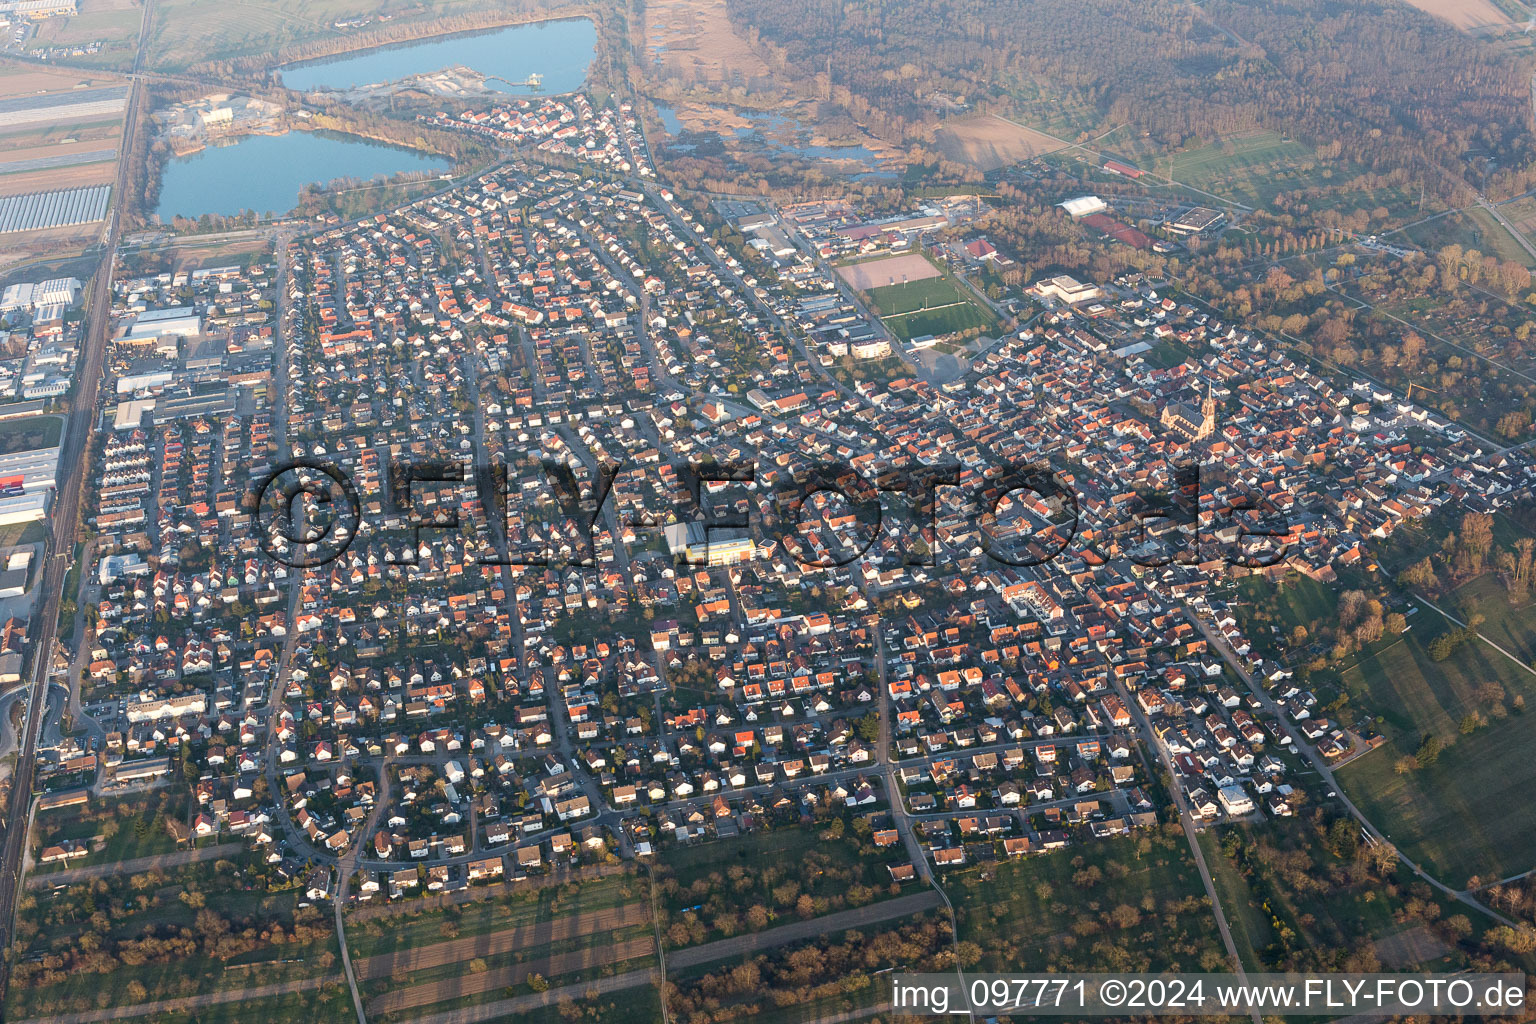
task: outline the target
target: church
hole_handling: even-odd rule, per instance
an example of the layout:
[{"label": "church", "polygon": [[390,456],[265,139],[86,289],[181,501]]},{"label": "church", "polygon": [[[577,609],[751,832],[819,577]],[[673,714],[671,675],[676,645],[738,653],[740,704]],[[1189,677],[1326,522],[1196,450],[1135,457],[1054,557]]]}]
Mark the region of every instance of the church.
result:
[{"label": "church", "polygon": [[1164,407],[1160,417],[1160,423],[1164,428],[1188,441],[1194,442],[1206,439],[1214,433],[1216,403],[1211,387],[1207,384],[1204,398],[1198,407],[1186,402],[1173,402]]}]

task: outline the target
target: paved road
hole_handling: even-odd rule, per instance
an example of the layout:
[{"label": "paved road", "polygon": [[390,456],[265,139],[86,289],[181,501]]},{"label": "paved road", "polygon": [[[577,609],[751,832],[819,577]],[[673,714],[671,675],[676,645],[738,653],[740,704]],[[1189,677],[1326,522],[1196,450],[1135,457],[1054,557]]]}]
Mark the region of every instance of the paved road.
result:
[{"label": "paved road", "polygon": [[175,1013],[229,1003],[242,1002],[306,991],[342,981],[339,973],[239,989],[232,989],[129,1006],[121,1006],[92,1011],[85,1011],[28,1020],[19,1024],[88,1024],[141,1017],[161,1013]]},{"label": "paved road", "polygon": [[[121,236],[123,198],[130,188],[130,159],[119,159],[113,189],[114,204],[104,236],[104,259],[92,282],[87,314],[88,322],[74,385],[68,424],[58,466],[59,483],[54,498],[50,533],[38,586],[45,598],[32,637],[33,692],[16,769],[3,849],[0,853],[0,948],[8,948],[22,871],[40,725],[45,714],[48,681],[63,592],[78,526],[88,447],[96,416],[96,406],[111,322],[111,290],[114,254]],[[125,155],[133,152],[142,87],[135,81],[130,87],[125,113],[121,150]],[[137,73],[143,63],[155,0],[144,0],[140,31],[132,72]],[[0,996],[9,979],[8,970],[0,964]]]},{"label": "paved road", "polygon": [[161,870],[239,855],[245,848],[242,843],[234,842],[201,848],[107,863],[70,868],[48,874],[33,874],[27,878],[28,889],[41,889],[103,877],[129,875],[154,870]]},{"label": "paved road", "polygon": [[1328,763],[1306,740],[1227,644],[1225,638],[1201,617],[1191,614],[1191,618],[1209,642],[1243,681],[1269,715],[1276,719],[1292,741],[1294,748],[1318,773],[1335,797],[1358,822],[1369,838],[1388,845],[1404,865],[1429,884],[1445,894],[1504,924],[1515,927],[1517,923],[1481,903],[1466,892],[1455,890],[1430,875],[1392,843],[1353,803],[1338,784]]},{"label": "paved road", "polygon": [[366,1015],[348,950],[343,913],[353,873],[357,870],[358,861],[367,837],[372,834],[382,813],[390,801],[390,764],[387,759],[379,764],[379,782],[374,806],[365,823],[354,836],[354,844],[337,865],[338,877],[336,893],[333,903],[334,921],[344,974],[360,1024],[368,1024]]},{"label": "paved road", "polygon": [[[1140,731],[1157,755],[1168,776],[1169,788],[1175,802],[1177,813],[1195,864],[1202,879],[1223,944],[1239,978],[1246,983],[1246,972],[1225,914],[1211,873],[1198,839],[1198,831],[1194,823],[1194,817],[1174,769],[1171,753],[1153,729],[1140,704],[1135,701],[1122,680],[1112,675],[1112,683],[1120,699],[1133,716]],[[1263,1024],[1260,1014],[1256,1010],[1249,1012],[1254,1024]]]}]

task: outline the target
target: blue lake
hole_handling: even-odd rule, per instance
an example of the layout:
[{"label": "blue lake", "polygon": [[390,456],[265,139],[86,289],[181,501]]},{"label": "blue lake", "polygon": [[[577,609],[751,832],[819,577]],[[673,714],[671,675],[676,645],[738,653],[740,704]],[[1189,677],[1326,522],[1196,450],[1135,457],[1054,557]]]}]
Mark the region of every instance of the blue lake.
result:
[{"label": "blue lake", "polygon": [[364,180],[412,171],[442,172],[451,168],[452,162],[445,158],[336,133],[292,131],[280,136],[246,136],[233,145],[207,148],[197,153],[170,159],[164,168],[157,214],[164,223],[176,215],[193,218],[206,214],[232,215],[246,209],[283,214],[295,207],[301,186],[345,177]]},{"label": "blue lake", "polygon": [[[488,76],[487,86],[496,91],[519,94],[560,94],[580,89],[596,51],[596,25],[588,18],[572,18],[453,35],[286,65],[280,69],[283,86],[297,90],[331,89],[340,90],[390,81],[462,65]],[[536,72],[544,79],[538,89],[509,85],[510,81],[523,81]]]}]

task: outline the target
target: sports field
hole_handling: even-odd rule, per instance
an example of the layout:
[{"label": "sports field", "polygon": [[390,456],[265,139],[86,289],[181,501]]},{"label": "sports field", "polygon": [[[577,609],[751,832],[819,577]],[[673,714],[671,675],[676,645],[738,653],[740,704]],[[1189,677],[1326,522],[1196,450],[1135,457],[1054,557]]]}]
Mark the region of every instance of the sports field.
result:
[{"label": "sports field", "polygon": [[977,328],[988,328],[996,323],[996,318],[980,307],[958,284],[946,277],[945,276],[869,289],[865,294],[887,328],[904,341],[927,335],[945,335]]},{"label": "sports field", "polygon": [[838,267],[835,272],[850,286],[860,291],[907,281],[920,281],[942,276],[940,269],[919,253],[907,253],[900,255],[863,261]]}]

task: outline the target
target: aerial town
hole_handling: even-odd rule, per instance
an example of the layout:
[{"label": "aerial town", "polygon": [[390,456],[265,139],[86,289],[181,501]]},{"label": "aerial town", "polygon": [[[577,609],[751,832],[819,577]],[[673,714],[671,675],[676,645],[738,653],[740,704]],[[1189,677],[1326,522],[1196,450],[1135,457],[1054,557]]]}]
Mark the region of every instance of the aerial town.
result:
[{"label": "aerial town", "polygon": [[[1052,0],[975,16],[963,3],[845,5],[837,17],[791,0],[683,0],[550,14],[537,4],[210,5],[201,0],[0,0],[0,230],[0,1017],[29,1024],[351,1023],[834,1024],[959,1014],[1005,1024],[1045,1005],[988,1006],[973,977],[1463,975],[1528,986],[1536,967],[1527,697],[1536,697],[1536,244],[1536,165],[1499,125],[1379,117],[1357,46],[1309,0],[1259,15],[1239,0],[1117,21]],[[1529,76],[1509,88],[1480,78],[1530,42],[1501,20],[1448,29],[1435,11],[1370,8],[1358,34],[1461,70],[1466,111],[1527,111]],[[1308,32],[1335,46],[1343,115],[1290,107]],[[1127,89],[1094,55],[1123,29],[1153,42],[1171,93]],[[1185,57],[1228,84],[1263,78],[1212,126],[1183,106]],[[939,979],[961,1004],[901,1002],[910,978]],[[1433,72],[1410,68],[1408,95],[1438,98]],[[985,36],[984,73],[951,56]]]}]

